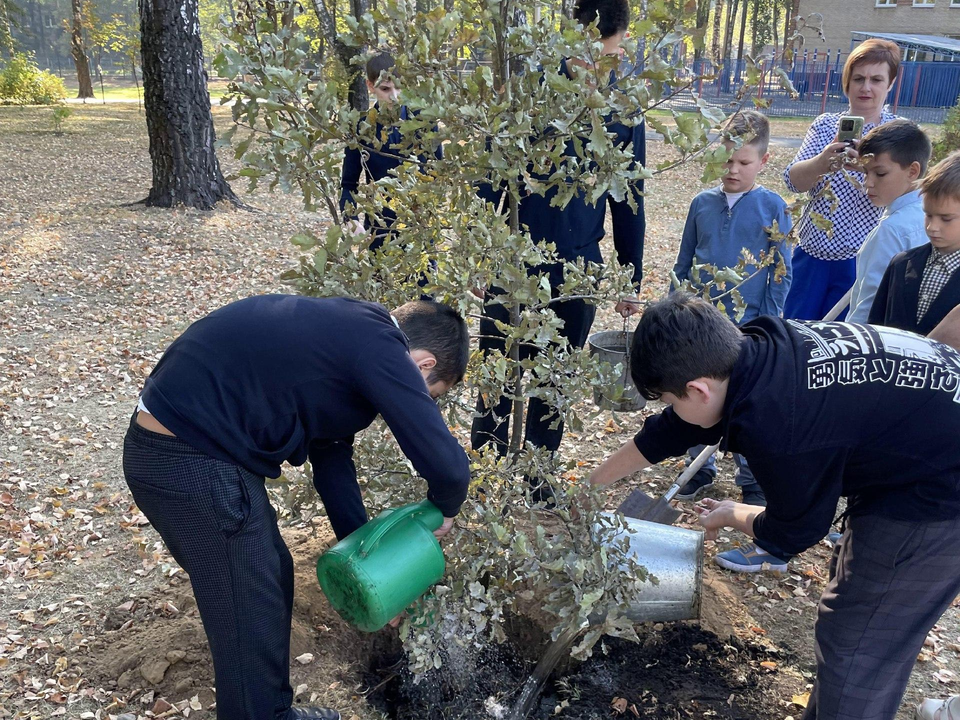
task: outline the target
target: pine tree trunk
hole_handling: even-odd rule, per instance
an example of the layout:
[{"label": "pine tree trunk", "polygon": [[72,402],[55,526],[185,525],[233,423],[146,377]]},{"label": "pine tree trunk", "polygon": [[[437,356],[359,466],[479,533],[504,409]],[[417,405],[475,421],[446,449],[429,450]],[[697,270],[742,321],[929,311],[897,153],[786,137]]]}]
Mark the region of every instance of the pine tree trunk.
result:
[{"label": "pine tree trunk", "polygon": [[[319,22],[324,39],[324,46],[332,49],[336,54],[339,61],[346,71],[352,73],[348,93],[348,101],[353,108],[365,112],[369,106],[369,99],[365,79],[365,74],[354,66],[351,61],[356,56],[364,52],[365,48],[347,46],[339,37],[335,12],[337,3],[333,2],[333,8],[328,8],[324,0],[311,0]],[[351,0],[351,11],[355,18],[360,18],[367,11],[367,0]]]},{"label": "pine tree trunk", "polygon": [[82,17],[82,0],[72,0],[71,48],[71,52],[75,65],[79,84],[78,99],[86,99],[94,97],[88,59],[83,38]]},{"label": "pine tree trunk", "polygon": [[153,184],[145,203],[151,206],[170,207],[181,204],[209,211],[220,199],[240,204],[222,174],[214,149],[215,135],[201,42],[197,0],[140,0],[144,102],[153,172]]},{"label": "pine tree trunk", "polygon": [[758,40],[761,21],[760,10],[760,0],[754,0],[753,9],[751,47],[751,55],[755,60],[763,50]]}]

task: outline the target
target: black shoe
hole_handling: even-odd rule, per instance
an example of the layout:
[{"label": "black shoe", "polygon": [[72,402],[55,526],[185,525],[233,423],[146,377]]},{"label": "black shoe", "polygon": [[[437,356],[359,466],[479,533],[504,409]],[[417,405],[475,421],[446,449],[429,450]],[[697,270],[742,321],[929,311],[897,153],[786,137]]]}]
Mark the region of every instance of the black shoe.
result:
[{"label": "black shoe", "polygon": [[756,482],[742,487],[742,502],[746,504],[757,506],[766,507],[767,503],[764,492]]},{"label": "black shoe", "polygon": [[292,707],[287,720],[341,720],[341,714],[337,711],[332,709],[313,706]]},{"label": "black shoe", "polygon": [[674,497],[679,500],[694,500],[704,491],[713,485],[717,473],[713,470],[701,468],[694,475],[678,492]]}]

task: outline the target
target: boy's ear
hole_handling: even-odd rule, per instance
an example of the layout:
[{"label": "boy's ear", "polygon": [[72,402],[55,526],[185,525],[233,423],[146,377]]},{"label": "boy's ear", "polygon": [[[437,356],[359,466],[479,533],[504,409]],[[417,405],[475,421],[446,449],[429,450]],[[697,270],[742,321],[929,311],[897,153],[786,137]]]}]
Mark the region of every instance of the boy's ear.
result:
[{"label": "boy's ear", "polygon": [[710,399],[712,392],[710,387],[704,378],[698,378],[686,383],[687,396],[700,402],[705,402]]},{"label": "boy's ear", "polygon": [[375,88],[375,84],[368,79],[366,81],[366,85],[368,89],[368,91],[372,92]]},{"label": "boy's ear", "polygon": [[424,351],[424,354],[417,358],[416,361],[418,368],[422,370],[431,370],[436,366],[437,362],[436,357],[431,353]]},{"label": "boy's ear", "polygon": [[768,151],[762,156],[761,161],[761,165],[766,165],[771,157],[771,153]]},{"label": "boy's ear", "polygon": [[908,168],[908,176],[911,180],[915,180],[919,179],[922,169],[920,163],[916,161],[913,161]]}]

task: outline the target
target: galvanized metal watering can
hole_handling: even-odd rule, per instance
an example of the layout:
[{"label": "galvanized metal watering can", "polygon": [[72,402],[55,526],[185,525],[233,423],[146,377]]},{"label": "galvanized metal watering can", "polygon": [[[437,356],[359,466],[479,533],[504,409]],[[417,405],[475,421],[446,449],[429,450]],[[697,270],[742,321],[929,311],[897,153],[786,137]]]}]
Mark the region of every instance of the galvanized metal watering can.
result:
[{"label": "galvanized metal watering can", "polygon": [[611,388],[597,389],[594,393],[594,403],[602,409],[624,412],[641,410],[647,402],[639,394],[631,379],[629,369],[629,350],[632,343],[634,332],[623,331],[602,331],[591,334],[587,341],[590,354],[614,366],[620,364],[622,368],[620,376]]},{"label": "galvanized metal watering can", "polygon": [[333,607],[345,620],[361,630],[371,632],[381,629],[442,578],[445,568],[445,559],[438,541],[433,533],[443,522],[442,512],[428,500],[396,509],[385,511],[325,552],[317,561],[317,576],[322,589]]},{"label": "galvanized metal watering can", "polygon": [[645,583],[632,602],[628,616],[635,622],[662,622],[700,618],[703,571],[703,532],[625,517],[627,528],[617,535],[615,539],[626,537],[629,543],[629,553],[637,563],[647,568],[650,574],[657,578],[657,583]]}]

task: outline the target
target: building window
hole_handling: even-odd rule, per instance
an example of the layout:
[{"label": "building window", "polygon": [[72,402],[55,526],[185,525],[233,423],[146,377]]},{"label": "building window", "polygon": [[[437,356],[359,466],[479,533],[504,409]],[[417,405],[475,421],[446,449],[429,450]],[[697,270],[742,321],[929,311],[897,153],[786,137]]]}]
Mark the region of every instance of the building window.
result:
[{"label": "building window", "polygon": [[876,8],[888,7],[895,8],[897,5],[897,0],[876,0]]},{"label": "building window", "polygon": [[929,7],[931,8],[935,6],[935,0],[913,0],[913,7]]},{"label": "building window", "polygon": [[960,8],[960,0],[951,0],[950,5],[950,7],[959,8]]}]

